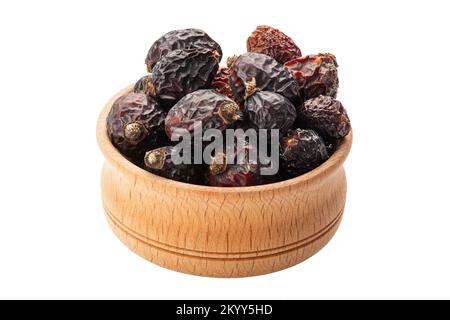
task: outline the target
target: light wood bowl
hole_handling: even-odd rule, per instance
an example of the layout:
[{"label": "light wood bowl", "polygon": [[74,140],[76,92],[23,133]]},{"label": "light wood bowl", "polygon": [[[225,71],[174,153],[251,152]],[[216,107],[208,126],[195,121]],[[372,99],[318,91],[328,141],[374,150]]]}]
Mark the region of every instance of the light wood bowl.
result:
[{"label": "light wood bowl", "polygon": [[352,134],[348,135],[329,160],[315,170],[296,178],[268,185],[238,188],[226,188],[199,186],[177,182],[154,175],[132,164],[117,151],[108,138],[106,128],[106,118],[113,103],[118,97],[132,89],[128,87],[121,91],[107,103],[100,115],[97,128],[97,140],[106,160],[103,167],[101,183],[103,203],[107,219],[114,232],[124,244],[139,255],[165,268],[196,275],[218,277],[242,277],[270,273],[298,264],[318,252],[334,235],[342,218],[346,195],[346,180],[343,164],[351,148]]}]

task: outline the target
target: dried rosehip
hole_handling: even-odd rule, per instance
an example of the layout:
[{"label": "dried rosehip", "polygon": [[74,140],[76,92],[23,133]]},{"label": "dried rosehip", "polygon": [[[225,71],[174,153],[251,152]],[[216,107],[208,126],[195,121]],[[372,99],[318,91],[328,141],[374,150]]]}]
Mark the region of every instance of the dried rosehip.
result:
[{"label": "dried rosehip", "polygon": [[201,175],[198,171],[200,167],[190,163],[176,163],[173,159],[173,153],[179,151],[172,146],[167,146],[165,147],[161,147],[150,151],[145,154],[144,161],[144,168],[148,171],[157,175],[178,181],[193,183],[197,183],[198,179]]},{"label": "dried rosehip", "polygon": [[[247,147],[250,150],[254,150],[258,151],[258,163],[261,170],[270,170],[270,172],[265,172],[259,176],[255,184],[262,184],[273,183],[280,180],[282,177],[279,168],[279,143],[280,139],[279,134],[272,137],[272,130],[267,130],[263,136],[257,129],[255,133],[258,141],[252,141],[248,130],[255,130],[255,126],[248,120],[248,115],[244,121],[238,121],[233,125],[235,140],[244,139]],[[259,149],[265,144],[265,151]],[[275,159],[272,157],[278,157]]]},{"label": "dried rosehip", "polygon": [[332,138],[325,136],[323,136],[323,138],[325,145],[327,149],[328,155],[331,156],[334,152],[340,143],[341,141],[341,139]]},{"label": "dried rosehip", "polygon": [[202,131],[213,128],[223,130],[235,122],[241,119],[242,115],[238,105],[231,99],[210,89],[196,91],[187,95],[183,98],[169,111],[165,120],[165,128],[167,136],[171,138],[173,134],[181,134],[186,130],[192,134],[194,133],[195,125],[202,125]]},{"label": "dried rosehip", "polygon": [[279,129],[281,133],[287,132],[293,125],[297,116],[297,112],[295,107],[288,99],[277,93],[265,91],[260,91],[255,93],[246,100],[245,105],[245,112],[251,124],[258,129]]},{"label": "dried rosehip", "polygon": [[339,85],[337,66],[338,66],[335,56],[329,53],[325,53],[326,54],[311,55],[299,58],[289,61],[284,65],[292,74],[297,81],[302,91],[305,100],[313,98],[322,95],[336,97]]},{"label": "dried rosehip", "polygon": [[220,67],[218,71],[211,84],[211,88],[218,92],[219,93],[225,95],[231,99],[234,99],[234,97],[230,86],[228,81],[229,73],[229,69],[225,67]]},{"label": "dried rosehip", "polygon": [[142,77],[136,82],[133,88],[133,92],[139,93],[140,92],[145,94],[148,96],[154,97],[154,89],[151,78],[153,76],[150,74]]},{"label": "dried rosehip", "polygon": [[294,103],[298,103],[300,96],[300,89],[296,81],[290,73],[279,63],[274,59],[266,55],[257,53],[245,53],[234,59],[229,59],[230,71],[229,82],[235,98],[241,103],[254,92],[255,87],[263,91],[275,92],[282,95],[290,100]]},{"label": "dried rosehip", "polygon": [[302,122],[308,127],[316,130],[325,136],[338,139],[345,137],[350,132],[351,128],[350,120],[344,107],[338,100],[328,96],[320,96],[307,101],[299,108],[298,112]]},{"label": "dried rosehip", "polygon": [[247,41],[247,48],[248,52],[252,52],[265,54],[273,58],[282,64],[288,61],[302,56],[301,51],[292,39],[279,30],[268,26],[258,26],[255,31],[251,34]]},{"label": "dried rosehip", "polygon": [[326,147],[322,138],[313,130],[296,129],[288,133],[281,141],[280,156],[282,161],[281,163],[286,174],[291,177],[305,173],[319,166],[329,158]]},{"label": "dried rosehip", "polygon": [[183,29],[181,30],[175,30],[167,33],[154,42],[149,51],[145,61],[148,71],[151,72],[153,67],[159,60],[170,52],[181,49],[207,49],[216,50],[219,54],[219,62],[222,55],[222,51],[220,45],[208,36],[204,31],[197,29]]},{"label": "dried rosehip", "polygon": [[162,102],[167,107],[171,107],[181,98],[187,94],[206,87],[210,85],[218,69],[219,63],[219,57],[217,51],[212,51],[208,49],[189,49],[187,50],[176,50],[172,51],[166,55],[154,66],[151,78],[151,84],[149,92],[154,93],[158,100]]},{"label": "dried rosehip", "polygon": [[164,132],[164,124],[165,114],[156,101],[142,93],[135,93],[131,92],[125,94],[116,100],[111,109],[107,118],[107,130],[111,141],[118,150],[123,154],[130,157],[138,157],[143,154],[146,150],[157,147],[159,143],[165,139]]},{"label": "dried rosehip", "polygon": [[[208,182],[210,186],[223,187],[236,187],[251,186],[259,183],[260,179],[260,167],[257,161],[250,161],[249,152],[250,147],[247,144],[243,149],[237,150],[229,157],[224,153],[218,153],[212,160],[208,170]],[[244,153],[243,163],[238,163],[238,153]],[[227,162],[231,157],[231,163]]]}]

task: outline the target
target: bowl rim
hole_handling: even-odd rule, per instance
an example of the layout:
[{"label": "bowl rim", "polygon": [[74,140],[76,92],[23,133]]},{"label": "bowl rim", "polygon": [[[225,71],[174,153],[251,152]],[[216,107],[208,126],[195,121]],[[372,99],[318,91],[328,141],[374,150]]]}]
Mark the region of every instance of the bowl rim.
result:
[{"label": "bowl rim", "polygon": [[134,85],[132,84],[121,90],[111,98],[103,108],[98,118],[96,131],[98,144],[106,160],[111,163],[116,167],[120,167],[132,174],[136,176],[143,176],[167,187],[173,187],[181,189],[189,189],[190,193],[194,191],[204,193],[239,193],[260,192],[266,190],[277,190],[284,189],[303,184],[308,184],[314,181],[330,174],[342,165],[349,153],[352,145],[353,135],[352,131],[344,138],[329,159],[318,167],[300,176],[285,180],[268,184],[243,187],[216,187],[192,184],[173,180],[156,175],[145,170],[139,167],[130,161],[119,152],[113,145],[108,136],[106,126],[106,120],[113,103],[121,96],[126,93],[131,91]]}]

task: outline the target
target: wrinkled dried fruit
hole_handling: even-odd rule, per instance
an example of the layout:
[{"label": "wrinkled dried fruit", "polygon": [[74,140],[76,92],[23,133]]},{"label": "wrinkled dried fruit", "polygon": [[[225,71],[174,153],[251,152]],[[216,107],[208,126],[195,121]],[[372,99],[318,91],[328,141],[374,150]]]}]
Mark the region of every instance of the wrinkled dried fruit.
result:
[{"label": "wrinkled dried fruit", "polygon": [[338,66],[335,56],[329,53],[325,53],[326,54],[311,55],[299,58],[289,61],[284,65],[292,74],[297,81],[302,91],[305,100],[313,98],[322,95],[336,97],[339,85],[337,66]]},{"label": "wrinkled dried fruit", "polygon": [[325,136],[323,136],[323,138],[325,145],[327,149],[328,155],[330,156],[333,154],[340,143],[341,139],[332,138]]},{"label": "wrinkled dried fruit", "polygon": [[251,124],[258,129],[279,129],[281,133],[287,132],[293,125],[297,116],[297,112],[295,106],[286,98],[276,93],[265,91],[260,91],[255,93],[246,100],[245,105],[245,112]]},{"label": "wrinkled dried fruit", "polygon": [[142,77],[136,82],[133,88],[133,92],[139,93],[140,92],[145,94],[148,96],[155,97],[154,87],[151,79],[152,75],[150,74]]},{"label": "wrinkled dried fruit", "polygon": [[229,73],[229,69],[225,67],[221,67],[218,71],[211,84],[211,88],[218,92],[219,93],[225,95],[231,99],[234,99],[234,97],[230,86],[228,81]]},{"label": "wrinkled dried fruit", "polygon": [[279,30],[268,26],[258,26],[255,31],[251,34],[247,41],[247,51],[252,52],[265,54],[273,58],[282,64],[290,60],[301,57],[301,51],[292,39]]},{"label": "wrinkled dried fruit", "polygon": [[154,66],[159,60],[170,52],[181,49],[204,49],[217,50],[220,56],[219,61],[221,60],[222,52],[220,45],[208,36],[204,31],[197,29],[192,29],[175,30],[167,33],[154,42],[149,51],[145,61],[148,71],[151,72]]},{"label": "wrinkled dried fruit", "polygon": [[317,167],[327,160],[329,158],[326,147],[322,138],[313,130],[296,129],[290,132],[284,137],[282,139],[280,149],[281,164],[286,174],[291,177],[305,173]]},{"label": "wrinkled dried fruit", "polygon": [[118,150],[125,155],[131,157],[138,157],[143,154],[146,150],[157,147],[165,139],[164,132],[164,124],[165,114],[156,101],[142,93],[135,93],[131,92],[123,95],[115,101],[111,109],[107,118],[107,130],[111,141]]},{"label": "wrinkled dried fruit", "polygon": [[218,69],[219,63],[219,57],[217,51],[212,51],[208,49],[189,49],[187,50],[176,50],[172,51],[166,55],[154,66],[151,78],[154,92],[158,100],[162,102],[167,107],[171,107],[181,98],[187,94],[206,87],[210,85]]},{"label": "wrinkled dried fruit", "polygon": [[157,175],[178,181],[193,183],[197,183],[198,179],[201,175],[198,171],[200,167],[193,164],[187,164],[183,163],[177,164],[173,161],[173,152],[179,152],[172,146],[167,146],[165,147],[161,147],[150,151],[145,154],[144,161],[144,168],[148,171]]},{"label": "wrinkled dried fruit", "polygon": [[241,119],[242,116],[238,105],[231,99],[210,89],[196,91],[187,95],[183,98],[169,111],[165,120],[165,127],[166,133],[169,138],[174,134],[182,134],[186,129],[192,136],[196,125],[202,126],[202,132],[211,128],[223,130],[235,122]]},{"label": "wrinkled dried fruit", "polygon": [[[292,39],[278,29],[263,25],[256,28],[247,40],[247,53],[227,58],[227,67],[218,68],[222,54],[221,46],[200,29],[175,30],[167,33],[154,42],[149,50],[145,61],[150,74],[144,76],[135,83],[133,91],[122,96],[115,101],[107,118],[107,131],[112,143],[128,160],[152,173],[171,179],[191,183],[223,187],[251,186],[274,182],[303,174],[315,168],[327,160],[351,130],[349,118],[342,104],[335,99],[339,84],[336,57],[328,53],[302,57],[300,49]],[[215,155],[211,164],[205,158],[203,163],[194,164],[209,153]],[[184,152],[184,156],[176,153]]]},{"label": "wrinkled dried fruit", "polygon": [[235,59],[230,59],[230,71],[229,82],[235,98],[241,103],[254,91],[255,87],[260,90],[265,91],[275,92],[284,96],[294,103],[298,102],[300,98],[300,89],[296,81],[290,73],[290,72],[274,59],[266,55],[257,53],[245,53]]},{"label": "wrinkled dried fruit", "polygon": [[[223,187],[236,187],[251,186],[260,183],[260,165],[255,161],[251,161],[249,158],[249,152],[251,148],[248,144],[243,148],[234,151],[232,155],[227,157],[226,153],[218,153],[212,160],[208,170],[208,182],[210,186]],[[237,160],[239,154],[243,154],[243,162],[239,164]]]},{"label": "wrinkled dried fruit", "polygon": [[346,111],[342,104],[337,100],[328,96],[319,96],[319,97],[308,100],[298,110],[298,115],[302,122],[309,128],[313,128],[325,136],[338,139],[345,137],[351,129],[350,121]]}]

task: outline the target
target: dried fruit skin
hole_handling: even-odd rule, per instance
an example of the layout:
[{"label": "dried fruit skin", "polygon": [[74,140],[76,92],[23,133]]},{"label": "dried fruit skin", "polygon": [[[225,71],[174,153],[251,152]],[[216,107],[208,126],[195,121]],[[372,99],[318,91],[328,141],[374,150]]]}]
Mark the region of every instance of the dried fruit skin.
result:
[{"label": "dried fruit skin", "polygon": [[136,82],[133,88],[133,92],[138,93],[140,92],[145,94],[154,98],[155,96],[154,88],[152,83],[151,74],[142,77]]},{"label": "dried fruit skin", "polygon": [[212,51],[208,49],[190,49],[186,50],[174,50],[166,55],[154,66],[151,78],[155,94],[158,100],[162,102],[165,106],[171,107],[180,99],[187,94],[206,87],[210,85],[218,69],[219,63],[219,58],[216,51]]},{"label": "dried fruit skin", "polygon": [[333,154],[340,143],[341,141],[341,139],[331,138],[326,136],[322,136],[329,156],[330,156]]},{"label": "dried fruit skin", "polygon": [[291,177],[306,173],[317,167],[327,160],[329,158],[326,147],[322,138],[313,130],[296,129],[288,133],[281,141],[280,150],[281,164],[286,174]]},{"label": "dried fruit skin", "polygon": [[195,49],[204,49],[217,50],[221,59],[222,53],[220,45],[212,39],[203,31],[198,29],[194,29],[189,29],[175,30],[167,33],[154,42],[148,53],[145,61],[149,72],[151,72],[155,64],[163,57],[174,50]]},{"label": "dried fruit skin", "polygon": [[[248,154],[251,147],[247,144],[243,149],[235,150],[232,156],[233,161],[228,164],[227,157],[224,153],[220,153],[215,156],[208,170],[208,182],[210,186],[221,187],[241,187],[259,184],[260,178],[260,167],[258,163],[250,160]],[[244,163],[237,163],[237,157],[239,153],[245,153],[245,159]]]},{"label": "dried fruit skin", "polygon": [[245,112],[250,123],[255,127],[259,129],[279,129],[281,133],[287,132],[293,125],[297,116],[297,112],[295,106],[286,98],[276,93],[265,91],[258,91],[246,100],[245,105]]},{"label": "dried fruit skin", "polygon": [[187,164],[183,163],[179,164],[175,164],[172,158],[172,152],[176,152],[173,146],[167,146],[165,147],[161,147],[150,151],[145,154],[144,161],[144,168],[148,171],[157,175],[174,180],[184,182],[193,183],[197,183],[199,176],[198,167],[192,164]]},{"label": "dried fruit skin", "polygon": [[288,61],[302,56],[301,51],[292,39],[279,30],[268,26],[258,26],[255,31],[251,34],[247,41],[247,51],[250,52],[261,53],[270,56],[282,64]]},{"label": "dried fruit skin", "polygon": [[142,93],[135,93],[131,92],[123,95],[115,101],[107,117],[107,129],[110,140],[119,151],[123,154],[130,157],[138,157],[143,154],[146,150],[154,148],[165,139],[164,132],[164,124],[165,114],[156,101]]},{"label": "dried fruit skin", "polygon": [[326,54],[311,55],[299,58],[289,61],[284,65],[291,73],[298,83],[302,91],[303,96],[305,100],[313,98],[322,95],[336,97],[339,85],[337,66],[338,66],[335,56],[329,53],[325,53]]},{"label": "dried fruit skin", "polygon": [[300,89],[296,81],[290,73],[282,65],[272,58],[266,55],[257,53],[244,53],[235,60],[230,67],[230,71],[229,82],[235,98],[240,104],[245,100],[247,87],[248,82],[254,80],[258,89],[265,91],[275,92],[282,95],[295,104],[300,100]]},{"label": "dried fruit skin", "polygon": [[223,130],[241,118],[241,113],[237,104],[229,98],[210,89],[196,91],[185,96],[169,111],[165,120],[165,127],[166,133],[169,138],[174,134],[179,134],[186,130],[193,135],[195,122],[201,122],[203,132],[208,129],[214,128],[215,129]]},{"label": "dried fruit skin", "polygon": [[230,86],[228,81],[229,73],[229,69],[225,67],[220,67],[218,71],[211,84],[211,88],[218,92],[219,93],[225,95],[231,99],[234,99],[234,97]]},{"label": "dried fruit skin", "polygon": [[350,132],[351,128],[350,120],[344,107],[338,100],[328,96],[321,96],[314,98],[307,101],[299,108],[298,115],[301,120],[307,127],[315,129],[323,135],[331,138],[340,139],[346,136]]}]

